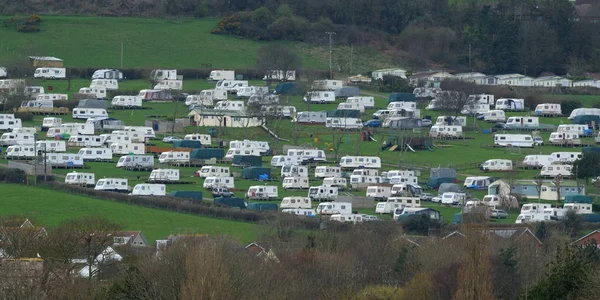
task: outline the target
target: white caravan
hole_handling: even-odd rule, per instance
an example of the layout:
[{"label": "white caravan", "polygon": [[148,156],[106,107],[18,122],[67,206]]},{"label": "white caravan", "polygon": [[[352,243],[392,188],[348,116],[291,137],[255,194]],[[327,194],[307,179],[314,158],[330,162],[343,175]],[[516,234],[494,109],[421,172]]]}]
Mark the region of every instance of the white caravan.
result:
[{"label": "white caravan", "polygon": [[381,158],[376,156],[343,156],[340,160],[339,166],[344,169],[348,169],[349,168],[353,169],[360,168],[372,168],[377,169],[381,168]]},{"label": "white caravan", "polygon": [[307,197],[292,196],[290,197],[284,197],[280,205],[280,208],[285,209],[309,209],[312,207],[312,203],[311,199]]},{"label": "white caravan", "polygon": [[487,189],[490,184],[494,181],[495,181],[492,177],[486,176],[470,176],[465,179],[463,186],[466,188],[485,189]]},{"label": "white caravan", "polygon": [[134,142],[130,136],[125,134],[121,134],[112,133],[108,134],[103,134],[99,135],[103,138],[105,145],[109,146],[113,143],[129,143]]},{"label": "white caravan", "polygon": [[[362,104],[362,106],[366,109],[370,109],[375,107],[374,97],[370,96],[356,96],[352,97],[348,97],[346,100],[346,103],[355,103]],[[415,104],[412,102],[392,102],[395,103],[411,103]]]},{"label": "white caravan", "polygon": [[239,89],[237,93],[237,97],[249,97],[253,95],[265,95],[269,93],[268,87],[264,86],[246,86],[248,87],[243,87]]},{"label": "white caravan", "polygon": [[316,209],[316,213],[319,215],[324,215],[345,214],[351,214],[352,212],[352,203],[348,202],[325,202],[319,204]]},{"label": "white caravan", "polygon": [[38,101],[67,101],[68,99],[68,95],[66,94],[40,94],[36,96],[35,100]]},{"label": "white caravan", "polygon": [[417,109],[416,104],[416,102],[412,102],[396,101],[398,102],[393,102],[389,103],[386,109],[387,110],[393,111],[396,110],[413,110],[413,111]]},{"label": "white caravan", "polygon": [[479,104],[494,105],[495,103],[495,96],[490,94],[474,94],[468,96],[467,101],[471,103]]},{"label": "white caravan", "polygon": [[261,156],[262,154],[260,150],[256,149],[231,149],[226,152],[224,158],[229,159],[233,159],[234,156],[240,156],[238,155],[247,156]]},{"label": "white caravan", "polygon": [[547,116],[558,116],[562,115],[562,111],[561,104],[557,103],[544,103],[542,104],[538,104],[535,109],[535,113],[536,115]]},{"label": "white caravan", "polygon": [[296,79],[296,71],[294,70],[287,70],[286,69],[285,74],[283,70],[270,70],[268,71],[267,71],[263,79],[263,80],[267,81],[267,80],[288,81],[295,81]]},{"label": "white caravan", "polygon": [[93,161],[112,161],[112,158],[113,154],[111,149],[109,148],[81,148],[78,153],[83,159],[84,161],[88,160]]},{"label": "white caravan", "polygon": [[592,208],[592,204],[590,203],[565,203],[563,207],[565,209],[572,210],[577,214],[591,214],[593,213]]},{"label": "white caravan", "polygon": [[118,90],[119,88],[119,81],[115,79],[92,79],[92,83],[90,83],[90,87],[93,88],[91,87],[103,88],[110,91]]},{"label": "white caravan", "polygon": [[302,158],[298,156],[277,155],[276,155],[274,156],[273,156],[270,163],[272,167],[282,167],[288,165],[300,165],[302,162]]},{"label": "white caravan", "polygon": [[281,169],[281,177],[308,177],[308,167],[306,166],[290,165],[286,166],[282,166]]},{"label": "white caravan", "polygon": [[176,182],[180,180],[180,173],[179,169],[153,169],[148,179],[149,182]]},{"label": "white caravan", "polygon": [[70,147],[99,147],[103,145],[104,143],[104,137],[100,136],[92,135],[73,135],[75,136],[70,136],[67,142],[67,146]]},{"label": "white caravan", "polygon": [[555,160],[555,158],[551,155],[526,155],[522,163],[523,168],[541,168],[544,166],[552,164]]},{"label": "white caravan", "polygon": [[36,148],[41,151],[44,152],[65,152],[66,150],[66,142],[64,141],[48,140],[40,140],[36,141]]},{"label": "white caravan", "polygon": [[484,121],[493,122],[504,122],[506,118],[505,112],[501,110],[490,110],[488,111],[483,113],[483,119]]},{"label": "white caravan", "polygon": [[159,80],[175,80],[180,79],[177,74],[177,70],[156,69],[158,70],[153,70],[150,75],[151,78],[158,81]]},{"label": "white caravan", "polygon": [[442,198],[441,203],[444,204],[449,205],[453,205],[464,204],[464,203],[466,199],[466,195],[465,193],[447,192],[442,194]]},{"label": "white caravan", "polygon": [[111,143],[110,148],[113,152],[114,155],[126,155],[130,154],[137,155],[141,155],[145,154],[145,145],[142,143]]},{"label": "white caravan", "polygon": [[577,160],[582,158],[583,156],[582,152],[554,152],[550,155],[555,159],[555,163],[570,164],[574,163]]},{"label": "white caravan", "polygon": [[235,78],[235,71],[233,70],[212,70],[209,75],[208,79],[212,81],[227,80],[234,80]]},{"label": "white caravan", "polygon": [[429,133],[429,137],[436,138],[459,138],[463,137],[463,135],[462,126],[458,125],[436,125],[432,126]]},{"label": "white caravan", "polygon": [[328,186],[312,186],[314,187],[310,187],[308,193],[308,197],[312,199],[314,201],[325,201],[337,199],[338,195],[338,187]]},{"label": "white caravan", "polygon": [[435,126],[436,125],[440,126],[447,125],[455,125],[466,126],[467,124],[467,118],[463,116],[438,116],[436,120]]},{"label": "white caravan", "polygon": [[315,217],[316,215],[315,209],[311,209],[293,208],[286,208],[281,210],[283,211],[281,212],[300,216],[311,217]]},{"label": "white caravan", "polygon": [[268,106],[280,104],[279,103],[279,95],[269,94],[254,94],[249,97],[247,101],[247,106],[254,105],[270,105]]},{"label": "white caravan", "polygon": [[268,116],[273,116],[277,118],[290,118],[294,117],[296,113],[296,109],[294,106],[274,105],[269,105],[267,106],[262,106],[261,109],[262,114]]},{"label": "white caravan", "polygon": [[125,168],[130,169],[128,168],[139,169],[152,169],[154,165],[154,157],[149,155],[127,155],[119,158],[119,159],[116,165],[117,168]]},{"label": "white caravan", "polygon": [[593,130],[588,127],[590,126],[587,125],[571,124],[559,124],[557,128],[557,132],[572,132],[576,133],[580,136],[592,136],[593,134]]},{"label": "white caravan", "polygon": [[196,172],[197,176],[201,178],[212,177],[229,177],[231,176],[230,169],[229,167],[213,166],[203,166],[200,170]]},{"label": "white caravan", "polygon": [[556,165],[551,165],[543,166],[540,172],[540,177],[545,178],[554,178],[560,175],[564,178],[567,178],[572,176],[572,166],[568,165],[560,165],[554,164]]},{"label": "white caravan", "polygon": [[31,159],[37,157],[36,149],[34,145],[11,145],[6,148],[6,150],[5,155],[6,159]]},{"label": "white caravan", "polygon": [[243,87],[248,86],[248,81],[242,80],[219,80],[216,84],[215,89],[220,90],[224,90],[230,92],[234,92],[234,89],[238,89]]},{"label": "white caravan", "polygon": [[141,184],[137,184],[133,189],[131,195],[144,196],[165,196],[166,194],[166,185],[164,184],[150,184],[145,183]]},{"label": "white caravan", "polygon": [[197,95],[191,95],[186,97],[185,105],[199,106],[210,107],[214,107],[214,100],[227,100],[228,96],[227,91],[221,90],[209,89],[211,90],[203,90]]},{"label": "white caravan", "polygon": [[507,111],[524,111],[525,109],[524,103],[524,99],[509,99],[501,98],[496,101],[495,105],[495,109]]},{"label": "white caravan", "polygon": [[308,177],[297,177],[291,176],[293,177],[284,177],[282,184],[282,187],[287,190],[288,189],[308,189],[309,187],[309,181]]},{"label": "white caravan", "polygon": [[531,148],[534,147],[534,141],[532,135],[528,134],[494,134],[494,145],[502,147],[527,147]]},{"label": "white caravan", "polygon": [[388,178],[399,177],[418,177],[419,175],[419,173],[417,171],[413,170],[390,170],[386,172],[382,172],[381,175]]},{"label": "white caravan", "polygon": [[149,138],[152,139],[156,137],[155,133],[152,127],[136,126],[126,126],[123,130],[127,132],[138,132],[144,134],[145,138]]},{"label": "white caravan", "polygon": [[127,192],[129,189],[128,183],[128,179],[120,178],[104,178],[98,180],[94,188],[96,190],[110,191]]},{"label": "white caravan", "polygon": [[549,137],[549,143],[552,144],[557,145],[572,144],[577,145],[581,144],[581,140],[579,134],[575,132],[552,132]]},{"label": "white caravan", "polygon": [[26,86],[24,90],[24,95],[31,98],[36,98],[38,95],[46,93],[45,92],[44,87],[40,86]]},{"label": "white caravan", "polygon": [[338,110],[357,110],[361,112],[359,113],[363,113],[365,112],[365,108],[363,104],[361,103],[339,103],[337,109]]},{"label": "white caravan", "polygon": [[222,177],[218,176],[220,177],[206,177],[203,183],[203,188],[208,189],[210,189],[218,187],[224,187],[230,189],[231,189],[235,188],[234,179],[234,177]]},{"label": "white caravan", "polygon": [[347,129],[359,129],[363,128],[363,124],[361,119],[359,118],[355,118],[333,117],[327,117],[326,120],[326,127],[328,128]]},{"label": "white caravan", "polygon": [[329,187],[337,187],[338,189],[342,189],[342,190],[347,188],[347,184],[348,182],[347,178],[341,177],[327,177],[323,179],[323,181],[322,186]]},{"label": "white caravan", "polygon": [[106,99],[107,97],[107,91],[105,88],[101,87],[83,87],[85,88],[80,88],[78,92],[79,94],[84,95],[88,97],[92,97],[96,99]]},{"label": "white caravan", "polygon": [[11,130],[15,133],[15,129],[18,129],[22,127],[22,122],[20,118],[8,117],[3,117],[6,116],[10,116],[12,115],[5,114],[4,115],[0,115],[0,130]]},{"label": "white caravan", "polygon": [[239,140],[229,141],[229,149],[258,149],[261,153],[268,152],[271,148],[268,142],[263,141]]},{"label": "white caravan", "polygon": [[62,153],[46,153],[45,157],[46,163],[54,167],[65,167],[69,168],[74,167],[83,167],[84,163],[83,159],[80,155],[76,154]]},{"label": "white caravan", "polygon": [[515,129],[530,128],[535,128],[539,127],[539,117],[517,116],[512,116],[514,117],[509,117],[506,122],[505,126],[510,129],[515,128]]},{"label": "white caravan", "polygon": [[190,161],[190,152],[184,151],[167,151],[161,153],[158,159],[159,163],[163,164],[178,164],[189,163]]},{"label": "white caravan", "polygon": [[366,192],[366,197],[371,197],[375,199],[376,200],[381,200],[385,201],[389,198],[391,197],[391,187],[387,186],[368,186]]},{"label": "white caravan", "polygon": [[311,88],[314,90],[326,90],[333,91],[339,88],[343,87],[343,81],[339,80],[315,80],[313,83]]},{"label": "white caravan", "polygon": [[335,101],[335,93],[332,91],[312,91],[308,93],[307,94],[303,99],[305,103],[306,102],[310,101],[312,103],[317,103],[321,104],[328,103],[334,103]]},{"label": "white caravan", "polygon": [[415,184],[415,186],[418,182],[418,178],[413,176],[392,176],[390,177],[384,177],[383,176],[382,181],[390,184],[402,184],[400,183],[409,184]]},{"label": "white caravan", "polygon": [[94,173],[87,173],[71,172],[66,175],[65,179],[65,183],[68,184],[87,186],[89,187],[94,186],[96,182]]},{"label": "white caravan", "polygon": [[146,143],[146,135],[144,132],[136,131],[113,130],[107,138],[107,144],[110,143],[120,142],[127,143]]},{"label": "white caravan", "polygon": [[382,177],[378,176],[354,175],[351,175],[350,178],[350,183],[353,188],[365,187],[372,184],[378,184],[383,183]]},{"label": "white caravan", "polygon": [[340,177],[341,175],[341,169],[340,167],[330,166],[317,166],[315,169],[314,177],[320,178],[331,177]]},{"label": "white caravan", "polygon": [[4,146],[13,145],[30,145],[34,144],[35,139],[34,134],[24,133],[15,133],[9,132],[11,133],[3,133],[0,137],[0,145]]},{"label": "white caravan", "polygon": [[114,69],[100,69],[93,72],[92,79],[110,79],[123,80],[124,78],[123,74],[121,71]]},{"label": "white caravan", "polygon": [[551,209],[551,205],[543,203],[531,203],[522,205],[521,211],[515,222],[517,224],[527,223],[534,222],[545,221],[544,212],[546,210]]},{"label": "white caravan", "polygon": [[157,82],[157,83],[153,88],[153,89],[162,90],[182,90],[183,88],[183,80],[162,80]]},{"label": "white caravan", "polygon": [[47,67],[43,67],[41,68],[37,68],[34,72],[34,78],[59,79],[65,79],[66,77],[66,69],[64,68]]},{"label": "white caravan", "polygon": [[42,121],[42,131],[48,131],[46,130],[52,127],[59,127],[62,123],[62,118],[56,117],[44,117]]},{"label": "white caravan", "polygon": [[245,109],[244,101],[239,101],[226,100],[222,101],[218,101],[215,105],[214,108],[215,110],[232,111],[244,111]]},{"label": "white caravan", "polygon": [[323,150],[311,149],[288,149],[287,154],[289,156],[295,156],[300,157],[302,161],[310,160],[324,162],[326,161],[326,156],[324,151]]},{"label": "white caravan", "polygon": [[98,118],[96,119],[108,118],[108,114],[106,110],[105,109],[97,108],[79,108],[79,107],[73,109],[72,116],[74,119],[79,119]]},{"label": "white caravan", "polygon": [[480,168],[484,171],[510,171],[513,169],[513,165],[511,160],[505,159],[490,159],[481,164]]},{"label": "white caravan", "polygon": [[262,186],[250,186],[246,194],[246,198],[254,200],[272,200],[278,198],[278,187],[276,186],[269,186],[266,185]]},{"label": "white caravan", "polygon": [[362,169],[355,169],[351,174],[351,175],[364,176],[379,176],[379,171],[376,169],[364,169],[360,168]]},{"label": "white caravan", "polygon": [[93,135],[95,129],[93,124],[81,123],[64,123],[57,127],[53,127],[49,128],[47,132],[46,137],[51,138],[55,138],[56,136],[60,136],[64,134],[75,135]]},{"label": "white caravan", "polygon": [[123,107],[127,108],[138,107],[142,107],[142,100],[140,97],[136,96],[132,96],[120,95],[121,96],[116,96],[112,99],[111,104],[111,106],[116,107]]},{"label": "white caravan", "polygon": [[381,202],[377,203],[375,212],[382,214],[390,214],[394,212],[398,208],[416,208],[420,207],[420,197],[391,197],[385,202]]},{"label": "white caravan", "polygon": [[584,115],[596,115],[600,116],[600,108],[576,108],[578,109],[574,109],[569,116],[568,119],[572,120],[573,119],[577,116]]},{"label": "white caravan", "polygon": [[201,145],[206,145],[210,146],[211,144],[211,136],[207,134],[188,134],[184,136],[184,140],[200,141]]},{"label": "white caravan", "polygon": [[335,215],[331,215],[330,220],[333,221],[348,223],[354,223],[352,224],[360,223],[364,221],[365,221],[362,214],[333,214]]},{"label": "white caravan", "polygon": [[461,109],[461,114],[474,115],[480,115],[485,114],[485,113],[490,111],[490,105],[488,104],[472,104],[468,105],[464,105],[462,111]]}]

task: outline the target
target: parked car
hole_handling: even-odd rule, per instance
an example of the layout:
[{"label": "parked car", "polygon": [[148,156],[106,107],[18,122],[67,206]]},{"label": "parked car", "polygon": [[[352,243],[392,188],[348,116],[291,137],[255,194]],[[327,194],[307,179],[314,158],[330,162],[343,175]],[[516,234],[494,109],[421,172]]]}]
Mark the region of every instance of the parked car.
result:
[{"label": "parked car", "polygon": [[381,121],[377,119],[367,120],[363,125],[363,127],[369,127],[374,128],[381,127]]},{"label": "parked car", "polygon": [[376,216],[363,214],[362,217],[363,221],[381,221],[381,219],[380,218]]},{"label": "parked car", "polygon": [[421,126],[424,127],[428,127],[432,126],[432,120],[430,119],[422,119],[421,122]]},{"label": "parked car", "polygon": [[420,195],[420,200],[423,201],[433,201],[431,200],[435,197],[432,194],[428,193],[423,193],[421,194]]},{"label": "parked car", "polygon": [[505,211],[501,210],[492,210],[490,216],[493,218],[497,218],[504,219],[508,218],[508,214]]},{"label": "parked car", "polygon": [[231,192],[226,188],[213,188],[212,191],[212,196],[215,198],[222,197],[227,198],[234,197],[234,196],[233,192]]},{"label": "parked car", "polygon": [[442,197],[440,196],[436,196],[432,198],[431,201],[432,202],[437,203],[441,203],[442,199]]},{"label": "parked car", "polygon": [[542,138],[543,137],[538,136],[534,136],[533,138],[534,142],[534,145],[541,146],[545,145],[544,144],[544,142]]},{"label": "parked car", "polygon": [[168,143],[173,143],[173,142],[182,140],[182,138],[175,136],[167,136],[162,139],[163,142]]}]

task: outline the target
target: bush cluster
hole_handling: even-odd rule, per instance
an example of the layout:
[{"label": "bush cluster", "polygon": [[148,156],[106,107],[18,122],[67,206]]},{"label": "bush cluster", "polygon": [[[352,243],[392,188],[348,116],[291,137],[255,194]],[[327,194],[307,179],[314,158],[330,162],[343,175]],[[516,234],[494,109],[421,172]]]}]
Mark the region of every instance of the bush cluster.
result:
[{"label": "bush cluster", "polygon": [[23,170],[11,168],[0,168],[0,182],[11,183],[25,183],[27,180],[27,175]]},{"label": "bush cluster", "polygon": [[34,117],[33,113],[23,112],[16,112],[15,114],[14,112],[15,118],[20,118],[22,122],[29,121],[33,121]]},{"label": "bush cluster", "polygon": [[14,16],[7,20],[3,21],[4,27],[11,27],[16,28],[17,31],[22,32],[40,32],[39,24],[41,23],[41,17],[35,14],[27,16]]}]

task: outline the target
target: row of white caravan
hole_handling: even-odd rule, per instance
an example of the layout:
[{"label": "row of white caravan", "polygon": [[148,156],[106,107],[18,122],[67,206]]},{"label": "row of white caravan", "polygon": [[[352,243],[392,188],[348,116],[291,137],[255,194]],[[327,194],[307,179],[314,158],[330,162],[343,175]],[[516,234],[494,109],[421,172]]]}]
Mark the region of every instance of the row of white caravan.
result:
[{"label": "row of white caravan", "polygon": [[526,155],[521,165],[526,168],[541,168],[545,166],[556,164],[572,164],[577,160],[582,158],[583,154],[580,152],[557,152],[547,155]]},{"label": "row of white caravan", "polygon": [[[271,166],[276,167],[299,165],[301,165],[303,161],[309,160],[318,161],[326,161],[325,153],[321,150],[290,149],[287,155],[276,155],[271,158]],[[381,158],[376,156],[343,156],[340,160],[339,167],[342,169],[351,169],[364,168],[377,169],[381,168]],[[316,174],[322,174],[316,177],[331,177],[324,175],[328,173],[334,173],[335,167],[325,167],[321,166],[317,168]]]},{"label": "row of white caravan", "polygon": [[515,222],[517,224],[547,221],[557,221],[565,218],[568,211],[573,211],[577,214],[589,214],[593,213],[591,203],[565,203],[562,208],[552,207],[551,204],[543,203],[527,203],[522,206],[520,213]]}]

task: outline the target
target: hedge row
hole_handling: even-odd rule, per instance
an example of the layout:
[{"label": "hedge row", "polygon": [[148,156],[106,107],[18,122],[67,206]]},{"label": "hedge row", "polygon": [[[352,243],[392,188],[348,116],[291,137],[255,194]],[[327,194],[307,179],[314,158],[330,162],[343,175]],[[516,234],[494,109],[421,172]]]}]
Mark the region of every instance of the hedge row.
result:
[{"label": "hedge row", "polygon": [[25,183],[27,180],[27,175],[23,170],[11,168],[0,168],[0,182],[11,183]]},{"label": "hedge row", "polygon": [[263,212],[247,210],[241,210],[211,205],[201,202],[193,202],[186,199],[166,196],[156,197],[143,197],[124,194],[113,192],[100,191],[89,188],[57,182],[48,182],[45,184],[53,189],[63,191],[67,193],[93,197],[105,200],[157,209],[160,209],[208,217],[255,223],[262,222],[271,222],[279,219],[287,225],[295,228],[310,229],[319,229],[319,224],[317,220],[305,218],[298,218],[284,214]]}]

